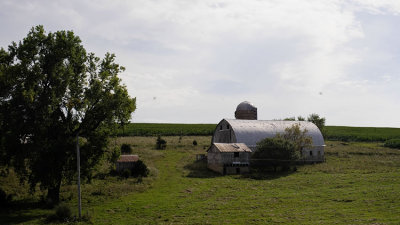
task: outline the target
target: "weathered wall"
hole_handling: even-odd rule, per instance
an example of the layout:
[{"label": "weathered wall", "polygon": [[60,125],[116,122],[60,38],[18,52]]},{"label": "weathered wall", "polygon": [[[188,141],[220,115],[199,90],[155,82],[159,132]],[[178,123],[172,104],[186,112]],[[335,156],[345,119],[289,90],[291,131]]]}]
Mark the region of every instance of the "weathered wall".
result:
[{"label": "weathered wall", "polygon": [[324,155],[324,146],[314,146],[313,148],[305,149],[302,152],[302,157],[304,161],[317,162],[322,162],[325,160]]},{"label": "weathered wall", "polygon": [[135,163],[136,162],[117,162],[116,165],[116,170],[119,172],[123,171],[125,169],[129,169],[129,170],[133,168]]},{"label": "weathered wall", "polygon": [[249,173],[250,169],[249,171],[249,167],[226,167],[226,174],[238,174],[239,171],[239,174],[248,173]]},{"label": "weathered wall", "polygon": [[235,143],[236,141],[232,129],[228,123],[226,122],[228,121],[222,120],[217,126],[212,139],[212,143]]},{"label": "weathered wall", "polygon": [[[250,155],[252,153],[246,152],[239,152],[239,156],[238,157],[234,157],[234,152],[219,152],[214,145],[213,145],[209,151],[208,150],[207,159],[208,168],[219,173],[223,174],[225,165],[230,165],[234,163],[249,163]],[[225,170],[226,174],[236,174],[236,168],[240,168],[240,173],[248,173],[250,169],[246,166],[227,166]]]},{"label": "weathered wall", "polygon": [[236,111],[235,112],[235,117],[236,119],[253,120],[257,120],[257,110],[238,110]]}]

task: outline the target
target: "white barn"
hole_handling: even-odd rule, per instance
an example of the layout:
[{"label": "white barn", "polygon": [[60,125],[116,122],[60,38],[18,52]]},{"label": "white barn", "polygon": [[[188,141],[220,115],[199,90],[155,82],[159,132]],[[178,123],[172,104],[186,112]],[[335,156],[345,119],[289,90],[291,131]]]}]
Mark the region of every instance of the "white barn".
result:
[{"label": "white barn", "polygon": [[212,144],[221,143],[242,143],[255,152],[257,143],[258,142],[265,138],[270,138],[274,137],[279,133],[284,134],[286,128],[289,128],[295,124],[299,124],[301,130],[307,129],[306,135],[312,138],[312,146],[302,150],[301,157],[302,160],[307,163],[322,162],[325,160],[324,155],[324,149],[325,145],[323,137],[320,131],[316,125],[310,122],[304,121],[289,121],[267,120],[257,120],[257,107],[246,101],[239,104],[235,112],[236,119],[222,119],[218,124],[214,132],[212,139]]}]

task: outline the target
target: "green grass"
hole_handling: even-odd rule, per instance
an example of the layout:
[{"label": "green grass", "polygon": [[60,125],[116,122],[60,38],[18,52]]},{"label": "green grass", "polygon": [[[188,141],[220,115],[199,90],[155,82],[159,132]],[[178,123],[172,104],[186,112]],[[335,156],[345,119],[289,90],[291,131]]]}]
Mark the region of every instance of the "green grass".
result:
[{"label": "green grass", "polygon": [[[212,135],[217,124],[168,124],[146,123],[130,123],[125,128],[118,131],[118,136],[155,136],[159,135],[166,136],[197,136]],[[327,140],[352,141],[382,142],[391,139],[400,138],[400,128],[385,128],[363,127],[330,126],[325,127],[324,135]]]},{"label": "green grass", "polygon": [[325,129],[325,137],[329,140],[352,141],[361,141],[374,142],[378,141],[381,142],[385,141],[389,139],[396,139],[400,138],[400,128],[386,128],[364,127],[357,127],[335,126],[327,126]]},{"label": "green grass", "polygon": [[[90,213],[93,224],[266,224],[400,224],[400,150],[384,148],[382,143],[346,142],[327,141],[326,152],[326,163],[298,167],[298,172],[268,173],[261,175],[243,175],[221,176],[206,169],[206,162],[195,162],[195,154],[204,153],[210,142],[210,137],[165,137],[167,141],[167,150],[154,150],[156,137],[129,137],[117,138],[112,144],[119,145],[126,142],[132,145],[134,153],[139,155],[151,169],[151,176],[143,179],[143,183],[139,183],[133,178],[123,180],[113,177],[93,180],[92,184],[82,185],[83,207],[84,213]],[[41,224],[52,211],[33,204],[16,204],[14,208],[0,212],[0,224]],[[76,185],[64,185],[62,189],[62,199],[70,206],[76,206]],[[108,165],[104,165],[97,170],[105,172]],[[194,139],[198,142],[198,146],[191,145]],[[0,186],[8,186],[1,180]]]}]

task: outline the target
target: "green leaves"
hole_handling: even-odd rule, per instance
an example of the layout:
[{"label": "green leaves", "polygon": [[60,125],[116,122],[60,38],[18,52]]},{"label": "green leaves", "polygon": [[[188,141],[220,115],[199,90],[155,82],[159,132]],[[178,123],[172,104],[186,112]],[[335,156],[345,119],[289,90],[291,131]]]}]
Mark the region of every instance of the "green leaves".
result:
[{"label": "green leaves", "polygon": [[[17,44],[12,42],[7,51],[0,49],[0,84],[1,90],[0,103],[2,120],[0,134],[3,138],[0,149],[9,158],[8,162],[14,165],[21,175],[28,171],[29,181],[33,187],[39,182],[42,187],[54,190],[59,186],[63,178],[71,178],[75,167],[74,141],[77,133],[86,140],[82,146],[82,170],[89,176],[90,169],[95,165],[104,153],[107,143],[107,138],[113,130],[116,123],[127,123],[132,113],[136,108],[136,99],[129,96],[126,88],[117,76],[125,69],[115,62],[115,55],[108,53],[101,60],[92,53],[87,53],[81,43],[80,38],[71,31],[60,31],[46,34],[42,25],[31,29],[27,36]],[[45,173],[50,169],[52,173]]]}]

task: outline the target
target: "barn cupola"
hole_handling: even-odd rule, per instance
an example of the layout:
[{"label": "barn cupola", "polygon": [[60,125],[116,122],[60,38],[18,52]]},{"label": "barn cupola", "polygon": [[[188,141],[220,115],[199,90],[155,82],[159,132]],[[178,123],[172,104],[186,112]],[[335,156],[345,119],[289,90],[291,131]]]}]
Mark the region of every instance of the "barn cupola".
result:
[{"label": "barn cupola", "polygon": [[236,119],[249,120],[257,120],[257,109],[254,105],[247,101],[243,101],[245,102],[241,102],[237,107],[235,113],[235,117]]}]

